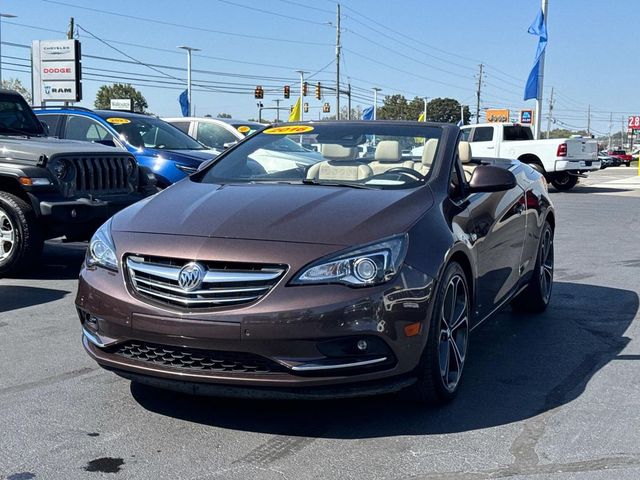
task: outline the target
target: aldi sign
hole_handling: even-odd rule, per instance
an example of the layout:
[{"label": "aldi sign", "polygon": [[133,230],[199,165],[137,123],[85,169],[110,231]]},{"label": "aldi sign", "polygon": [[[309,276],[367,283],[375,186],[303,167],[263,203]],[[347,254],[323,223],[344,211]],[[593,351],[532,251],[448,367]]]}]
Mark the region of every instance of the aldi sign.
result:
[{"label": "aldi sign", "polygon": [[33,62],[32,75],[34,91],[34,105],[42,105],[49,101],[65,101],[76,102],[82,100],[81,77],[81,60],[80,44],[79,40],[37,40],[32,42],[32,54]]},{"label": "aldi sign", "polygon": [[520,111],[520,119],[519,123],[527,125],[532,125],[533,123],[533,110],[529,109],[524,109]]}]

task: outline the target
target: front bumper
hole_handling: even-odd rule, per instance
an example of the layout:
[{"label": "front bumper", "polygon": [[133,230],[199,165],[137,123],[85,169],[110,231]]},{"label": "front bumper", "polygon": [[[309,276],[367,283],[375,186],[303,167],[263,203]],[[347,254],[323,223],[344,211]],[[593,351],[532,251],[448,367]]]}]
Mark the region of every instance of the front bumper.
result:
[{"label": "front bumper", "polygon": [[564,171],[577,172],[596,171],[601,169],[601,160],[557,160],[555,164],[555,172]]},{"label": "front bumper", "polygon": [[[426,338],[435,282],[428,276],[405,264],[399,275],[389,283],[381,286],[359,289],[338,285],[286,286],[298,269],[292,266],[283,280],[261,300],[247,306],[204,312],[181,312],[164,309],[146,302],[131,291],[125,275],[100,269],[82,269],[76,303],[84,331],[83,344],[89,355],[103,367],[144,383],[171,385],[177,390],[222,395],[238,393],[238,388],[251,390],[251,397],[276,389],[288,398],[296,391],[305,397],[314,397],[313,389],[320,388],[334,396],[379,393],[403,388],[412,382],[412,375],[420,360]],[[335,353],[335,345],[354,344],[361,339],[367,340],[372,350],[361,352],[350,350],[348,354]],[[295,259],[309,246],[290,244],[287,252]],[[254,356],[271,365],[265,370],[251,367]],[[404,327],[420,322],[419,333],[406,336]],[[211,368],[218,353],[229,368]],[[264,259],[268,263],[282,263],[282,257]],[[346,388],[350,393],[339,394],[333,387]],[[234,364],[238,355],[251,356],[251,361],[241,358]],[[300,257],[297,262],[304,264],[309,261]],[[223,253],[225,241],[218,240]],[[369,389],[369,382],[376,384]]]}]

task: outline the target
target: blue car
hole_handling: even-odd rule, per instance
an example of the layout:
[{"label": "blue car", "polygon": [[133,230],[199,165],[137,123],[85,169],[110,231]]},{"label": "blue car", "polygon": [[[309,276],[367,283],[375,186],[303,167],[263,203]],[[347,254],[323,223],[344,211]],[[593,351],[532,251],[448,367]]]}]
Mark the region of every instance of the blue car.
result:
[{"label": "blue car", "polygon": [[140,165],[147,167],[156,175],[158,187],[164,188],[196,171],[201,163],[216,157],[219,151],[208,148],[172,125],[158,118],[144,114],[107,110],[92,110],[76,107],[36,108],[34,110],[38,117],[48,128],[50,136],[66,139],[94,142],[125,149],[133,154]]}]

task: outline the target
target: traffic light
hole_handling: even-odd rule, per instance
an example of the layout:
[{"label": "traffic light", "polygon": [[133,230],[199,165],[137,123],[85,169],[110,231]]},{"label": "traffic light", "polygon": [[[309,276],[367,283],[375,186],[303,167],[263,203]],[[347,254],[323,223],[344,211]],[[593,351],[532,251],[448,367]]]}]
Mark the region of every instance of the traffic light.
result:
[{"label": "traffic light", "polygon": [[289,85],[285,85],[284,88],[284,97],[285,99],[289,99],[290,97],[290,87]]},{"label": "traffic light", "polygon": [[315,95],[316,99],[320,100],[322,95],[321,94],[321,83],[319,82],[317,82],[315,89]]},{"label": "traffic light", "polygon": [[304,113],[308,113],[309,109],[309,105],[306,101],[303,106],[303,109]]},{"label": "traffic light", "polygon": [[307,82],[303,82],[302,89],[302,94],[303,96],[307,96],[308,90],[308,84]]},{"label": "traffic light", "polygon": [[330,104],[327,102],[323,104],[323,113],[330,113]]},{"label": "traffic light", "polygon": [[257,99],[263,99],[264,97],[264,92],[263,87],[259,85],[258,87],[257,85],[254,91],[254,98]]}]

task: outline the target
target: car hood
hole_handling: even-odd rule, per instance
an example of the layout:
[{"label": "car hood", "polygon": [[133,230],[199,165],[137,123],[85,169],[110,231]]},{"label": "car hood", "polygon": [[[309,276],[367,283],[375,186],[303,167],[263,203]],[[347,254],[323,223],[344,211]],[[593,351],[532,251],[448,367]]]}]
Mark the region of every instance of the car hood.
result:
[{"label": "car hood", "polygon": [[152,157],[159,157],[166,160],[197,167],[203,162],[215,158],[219,153],[218,151],[213,149],[199,150],[170,150],[145,148],[141,151],[138,150],[136,153]]},{"label": "car hood", "polygon": [[88,154],[97,153],[114,154],[114,152],[121,153],[122,150],[107,146],[95,143],[70,140],[64,140],[51,137],[36,137],[8,136],[2,135],[0,138],[0,159],[24,161],[36,163],[43,156],[50,157],[55,154],[78,154],[83,153]]},{"label": "car hood", "polygon": [[406,231],[434,203],[429,187],[386,191],[310,185],[256,184],[225,185],[203,184],[186,179],[169,188],[124,210],[115,216],[112,225],[113,231],[275,241],[341,245],[345,246],[362,244]]}]

